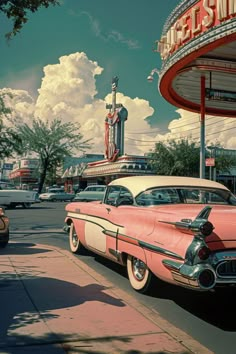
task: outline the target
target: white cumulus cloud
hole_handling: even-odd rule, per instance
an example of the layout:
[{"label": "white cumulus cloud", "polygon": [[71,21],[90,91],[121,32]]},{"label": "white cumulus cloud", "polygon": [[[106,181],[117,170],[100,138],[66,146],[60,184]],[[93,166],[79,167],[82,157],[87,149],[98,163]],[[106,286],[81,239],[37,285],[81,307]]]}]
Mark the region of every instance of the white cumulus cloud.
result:
[{"label": "white cumulus cloud", "polygon": [[[104,131],[105,119],[108,112],[106,104],[112,104],[112,94],[108,93],[103,99],[97,97],[96,77],[102,74],[104,69],[95,61],[90,60],[83,51],[60,57],[58,63],[45,66],[41,86],[38,90],[38,96],[35,100],[27,91],[8,88],[0,89],[0,94],[4,95],[6,104],[12,111],[12,121],[30,123],[33,117],[49,121],[58,118],[65,122],[79,122],[85,140],[91,139],[91,149],[87,152],[96,153],[104,153]],[[141,155],[153,149],[155,142],[186,137],[200,143],[200,115],[180,109],[176,111],[179,115],[179,119],[173,119],[169,124],[167,133],[163,133],[157,128],[152,128],[146,118],[151,116],[155,113],[148,101],[138,97],[132,98],[125,95],[117,89],[116,103],[121,103],[128,111],[128,119],[125,123],[125,146],[124,150],[125,154]],[[236,127],[236,122],[233,118],[211,117],[206,117],[206,144],[219,142],[226,148],[236,149],[235,131]]]}]

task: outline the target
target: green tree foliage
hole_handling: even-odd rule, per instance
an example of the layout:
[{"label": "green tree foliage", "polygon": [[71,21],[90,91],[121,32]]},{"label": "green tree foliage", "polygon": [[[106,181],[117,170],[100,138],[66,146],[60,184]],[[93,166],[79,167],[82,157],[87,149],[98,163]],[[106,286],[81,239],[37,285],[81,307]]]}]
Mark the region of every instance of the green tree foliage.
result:
[{"label": "green tree foliage", "polygon": [[[159,175],[170,175],[199,177],[200,161],[200,147],[198,143],[188,141],[188,139],[181,139],[177,141],[173,139],[166,142],[157,142],[153,151],[149,153],[150,163],[155,172]],[[220,144],[216,146],[211,146],[210,149],[206,149],[205,156],[208,157],[215,157],[215,162],[217,174],[222,173],[226,173],[230,174],[231,169],[236,166],[236,162],[234,157],[228,155]],[[209,177],[209,168],[206,166],[206,177]]]},{"label": "green tree foliage", "polygon": [[219,144],[214,145],[208,146],[206,153],[206,157],[211,157],[215,158],[215,166],[217,174],[222,173],[231,174],[231,169],[236,166],[236,162],[235,155],[231,155],[224,151],[223,147]]},{"label": "green tree foliage", "polygon": [[6,37],[9,39],[18,33],[22,28],[24,24],[28,21],[28,17],[27,16],[28,12],[35,13],[40,7],[44,7],[47,8],[51,5],[59,5],[59,0],[0,0],[0,12],[4,13],[7,17],[9,19],[13,21],[13,26],[12,31],[6,34]]},{"label": "green tree foliage", "polygon": [[60,119],[55,119],[51,122],[47,121],[45,122],[39,119],[33,119],[31,128],[28,124],[24,124],[18,127],[19,135],[24,143],[23,149],[25,153],[28,152],[34,152],[39,157],[40,163],[40,173],[39,188],[38,192],[41,193],[45,180],[46,176],[54,171],[58,167],[61,165],[65,157],[71,156],[77,150],[84,151],[89,148],[89,140],[83,140],[83,135],[79,132],[80,124],[72,123],[62,123]]},{"label": "green tree foliage", "polygon": [[22,148],[21,143],[21,139],[18,135],[17,131],[13,128],[9,127],[4,124],[8,119],[8,115],[12,114],[11,113],[11,110],[7,107],[5,106],[4,99],[4,95],[0,96],[0,158],[1,160],[5,158],[14,156],[16,154],[21,154],[21,150]]},{"label": "green tree foliage", "polygon": [[186,176],[199,177],[200,152],[199,147],[196,143],[190,142],[186,139],[182,139],[178,141],[174,140],[170,140],[167,142],[159,142],[155,144],[154,152],[149,153],[150,163],[155,172],[159,175],[167,175]]}]

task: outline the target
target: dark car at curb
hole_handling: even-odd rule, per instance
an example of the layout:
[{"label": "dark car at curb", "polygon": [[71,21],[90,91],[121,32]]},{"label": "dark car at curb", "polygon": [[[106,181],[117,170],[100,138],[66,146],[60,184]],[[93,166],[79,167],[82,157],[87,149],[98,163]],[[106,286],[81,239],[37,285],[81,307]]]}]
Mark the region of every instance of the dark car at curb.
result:
[{"label": "dark car at curb", "polygon": [[6,247],[9,241],[9,218],[6,216],[4,208],[0,206],[0,249]]}]

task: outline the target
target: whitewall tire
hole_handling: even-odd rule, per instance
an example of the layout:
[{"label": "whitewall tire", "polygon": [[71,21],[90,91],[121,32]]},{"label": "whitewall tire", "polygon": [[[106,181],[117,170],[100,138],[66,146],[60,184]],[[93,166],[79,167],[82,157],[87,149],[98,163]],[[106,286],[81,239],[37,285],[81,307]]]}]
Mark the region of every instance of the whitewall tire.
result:
[{"label": "whitewall tire", "polygon": [[144,293],[148,291],[153,276],[151,272],[146,265],[146,264],[139,259],[130,255],[128,255],[127,260],[127,271],[130,283],[133,289],[141,293]]},{"label": "whitewall tire", "polygon": [[84,249],[84,248],[80,241],[75,229],[73,222],[72,222],[70,226],[69,233],[69,241],[70,249],[72,253],[80,253],[81,250]]}]

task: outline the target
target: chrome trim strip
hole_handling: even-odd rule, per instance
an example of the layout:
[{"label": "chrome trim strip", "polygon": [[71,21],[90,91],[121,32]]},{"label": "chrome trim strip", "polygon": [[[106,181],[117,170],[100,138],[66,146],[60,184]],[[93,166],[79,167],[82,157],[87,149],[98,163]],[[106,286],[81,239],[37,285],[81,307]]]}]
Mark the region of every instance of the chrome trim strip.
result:
[{"label": "chrome trim strip", "polygon": [[111,255],[115,257],[118,262],[123,263],[122,260],[121,254],[120,252],[113,249],[109,248],[109,250],[108,250]]},{"label": "chrome trim strip", "polygon": [[173,252],[167,250],[163,248],[159,247],[153,245],[142,241],[138,241],[139,245],[144,248],[155,252],[158,253],[163,254],[163,255],[172,257],[180,260],[184,260],[181,256]]},{"label": "chrome trim strip", "polygon": [[135,243],[132,241],[136,241],[139,246],[147,250],[153,251],[153,252],[161,254],[180,260],[184,260],[181,256],[173,252],[169,251],[165,249],[139,240],[127,235],[121,234],[119,231],[118,235],[114,232],[110,230],[104,230],[103,233],[111,237],[116,238],[116,236],[118,240],[133,244]]},{"label": "chrome trim strip", "polygon": [[67,216],[67,218],[70,217],[73,219],[82,220],[85,222],[89,222],[96,225],[100,227],[104,230],[108,230],[115,233],[117,232],[117,229],[124,229],[124,227],[120,225],[113,223],[104,218],[94,216],[86,214],[80,214],[72,212],[69,212]]}]

